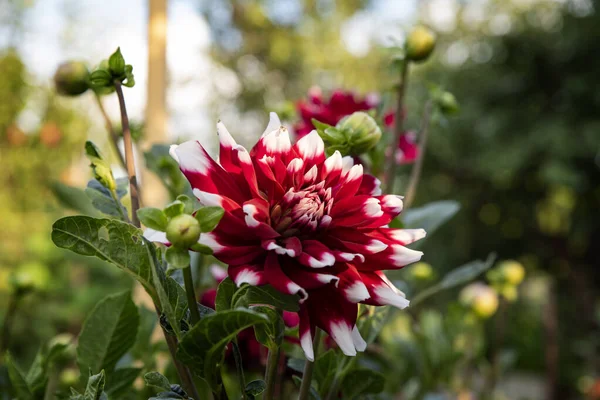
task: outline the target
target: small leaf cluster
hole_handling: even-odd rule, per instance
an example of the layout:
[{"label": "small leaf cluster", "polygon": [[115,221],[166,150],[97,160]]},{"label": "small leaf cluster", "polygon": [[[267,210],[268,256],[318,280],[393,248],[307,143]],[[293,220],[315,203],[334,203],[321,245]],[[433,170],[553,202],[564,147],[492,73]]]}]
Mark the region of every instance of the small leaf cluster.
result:
[{"label": "small leaf cluster", "polygon": [[136,212],[141,222],[149,228],[166,233],[166,237],[170,244],[165,253],[166,259],[170,266],[174,268],[184,268],[189,266],[190,260],[189,249],[203,254],[212,255],[212,250],[208,247],[197,242],[201,234],[210,232],[216,227],[223,216],[224,210],[220,207],[215,206],[196,208],[197,202],[185,195],[181,195],[163,209],[153,208],[141,208]]},{"label": "small leaf cluster", "polygon": [[90,84],[93,89],[102,93],[107,93],[112,91],[116,82],[117,82],[127,87],[133,87],[135,84],[132,65],[126,63],[119,47],[117,50],[106,60],[102,61],[98,67],[90,73]]},{"label": "small leaf cluster", "polygon": [[367,152],[378,144],[382,135],[381,129],[373,117],[365,112],[356,112],[343,118],[334,126],[313,119],[312,121],[319,135],[325,143],[327,155],[331,155],[337,150],[344,156],[348,155],[357,156]]}]

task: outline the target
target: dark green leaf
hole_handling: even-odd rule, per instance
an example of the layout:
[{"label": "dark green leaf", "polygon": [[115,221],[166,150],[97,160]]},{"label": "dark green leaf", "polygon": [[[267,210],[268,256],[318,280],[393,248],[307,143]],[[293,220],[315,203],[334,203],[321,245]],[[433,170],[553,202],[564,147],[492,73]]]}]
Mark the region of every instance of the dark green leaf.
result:
[{"label": "dark green leaf", "polygon": [[460,207],[458,202],[450,200],[431,202],[419,208],[412,208],[405,211],[402,215],[402,221],[406,227],[415,228],[423,228],[429,236],[442,225],[455,215],[459,211]]},{"label": "dark green leaf", "polygon": [[97,211],[83,189],[66,185],[57,181],[58,182],[52,182],[49,186],[54,195],[62,205],[68,208],[84,214],[93,216],[98,215]]},{"label": "dark green leaf", "polygon": [[254,396],[260,395],[266,388],[266,384],[265,381],[258,379],[260,380],[255,380],[250,382],[246,385],[245,392],[247,395]]},{"label": "dark green leaf", "polygon": [[337,372],[340,361],[337,356],[337,354],[332,348],[317,358],[314,368],[314,373],[313,377],[318,383],[319,391],[322,395],[326,395],[328,392],[331,384]]},{"label": "dark green leaf", "polygon": [[178,269],[185,268],[190,266],[190,257],[189,253],[187,249],[183,249],[172,246],[167,248],[165,253],[166,259],[170,266]]},{"label": "dark green leaf", "polygon": [[468,282],[474,279],[492,266],[496,258],[495,254],[490,254],[486,261],[476,260],[463,265],[454,269],[444,276],[444,277],[439,284],[441,288],[446,289],[452,288]]},{"label": "dark green leaf", "polygon": [[185,204],[179,200],[175,200],[175,201],[169,204],[164,208],[164,212],[165,214],[168,218],[172,218],[177,216],[183,214],[185,210]]},{"label": "dark green leaf", "polygon": [[146,383],[146,385],[154,388],[160,391],[170,391],[171,389],[169,380],[164,376],[158,372],[154,371],[148,373],[144,375],[144,379]]},{"label": "dark green leaf", "polygon": [[210,207],[202,207],[196,212],[195,217],[198,221],[200,225],[201,231],[202,233],[211,232],[217,226],[224,214],[224,209],[220,207],[212,206]]},{"label": "dark green leaf", "polygon": [[110,263],[123,270],[139,281],[157,304],[161,304],[157,290],[157,284],[164,288],[164,294],[167,298],[162,301],[167,303],[162,308],[169,306],[172,310],[174,318],[181,320],[187,308],[187,303],[184,289],[172,279],[166,276],[163,269],[158,264],[156,271],[156,281],[153,276],[152,264],[147,254],[155,254],[155,246],[151,243],[144,240],[140,230],[129,224],[120,221],[109,219],[100,219],[83,216],[74,216],[60,219],[53,224],[52,240],[59,247],[67,249],[84,256],[93,256]]},{"label": "dark green leaf", "polygon": [[152,229],[164,232],[166,231],[167,221],[168,223],[167,217],[163,211],[159,209],[155,208],[145,207],[147,208],[142,208],[137,211],[137,215],[140,221],[146,226]]},{"label": "dark green leaf", "polygon": [[114,77],[119,77],[125,73],[125,61],[123,57],[119,47],[109,58],[109,67]]},{"label": "dark green leaf", "polygon": [[233,296],[237,288],[234,282],[227,276],[219,285],[217,291],[215,302],[215,307],[217,312],[231,309],[231,304]]},{"label": "dark green leaf", "polygon": [[139,322],[139,317],[137,308],[131,299],[131,292],[127,291],[106,297],[98,303],[86,319],[79,337],[77,352],[77,358],[81,373],[84,374],[89,371],[96,372],[103,370],[112,371],[120,358],[125,354],[135,341]]},{"label": "dark green leaf", "polygon": [[276,308],[288,311],[297,312],[299,309],[299,295],[289,295],[283,294],[273,288],[269,285],[260,286],[260,287],[244,284],[234,294],[231,302],[232,308],[245,307],[252,305],[270,305]]},{"label": "dark green leaf", "polygon": [[159,393],[156,397],[152,397],[148,399],[150,400],[179,400],[186,399],[186,398],[177,393],[172,391],[167,391],[169,392],[163,392]]},{"label": "dark green leaf", "polygon": [[250,310],[238,309],[218,312],[205,317],[182,338],[177,353],[179,358],[185,363],[196,373],[204,378],[214,390],[218,390],[218,365],[222,360],[225,347],[239,332],[254,325],[267,323],[268,319],[261,314]]},{"label": "dark green leaf", "polygon": [[376,394],[383,391],[385,383],[385,377],[380,373],[371,369],[356,369],[349,372],[344,378],[341,386],[344,399],[363,398],[367,394]]},{"label": "dark green leaf", "polygon": [[27,383],[23,374],[15,363],[10,353],[6,353],[5,359],[8,371],[8,375],[13,388],[19,399],[26,400],[34,399],[34,396],[29,387]]},{"label": "dark green leaf", "polygon": [[142,368],[131,368],[118,368],[108,375],[106,393],[110,398],[117,397],[117,398],[132,391],[132,385],[142,371]]},{"label": "dark green leaf", "polygon": [[69,346],[72,339],[71,335],[67,335],[66,341],[63,335],[59,335],[49,342],[48,344],[41,346],[32,364],[29,369],[25,378],[28,385],[34,395],[42,395],[46,385],[49,366],[59,358]]},{"label": "dark green leaf", "polygon": [[128,183],[126,179],[120,179],[116,181],[117,188],[114,194],[97,180],[94,179],[89,181],[87,188],[85,190],[86,195],[87,195],[96,209],[104,214],[116,217],[122,220],[125,220],[127,215],[127,209],[121,204],[120,200],[127,192]]},{"label": "dark green leaf", "polygon": [[93,88],[98,89],[109,86],[112,86],[112,78],[110,73],[106,70],[102,69],[99,69],[92,72],[90,76],[90,83]]},{"label": "dark green leaf", "polygon": [[90,158],[96,158],[102,160],[103,158],[97,146],[92,142],[88,140],[85,144],[85,149],[86,155]]},{"label": "dark green leaf", "polygon": [[304,369],[305,362],[306,361],[301,359],[295,358],[289,358],[287,364],[288,367],[294,371],[302,373]]},{"label": "dark green leaf", "polygon": [[270,320],[267,324],[254,325],[254,328],[257,341],[270,349],[277,349],[281,344],[283,340],[285,329],[285,325],[282,317],[279,312],[271,307],[265,306],[255,306],[250,308],[264,315]]},{"label": "dark green leaf", "polygon": [[104,400],[108,398],[104,392],[105,380],[105,372],[102,370],[101,372],[95,375],[91,375],[88,379],[86,389],[84,395],[84,400]]},{"label": "dark green leaf", "polygon": [[188,214],[192,214],[195,210],[196,208],[197,202],[186,195],[179,195],[176,200],[180,201],[181,202],[185,205],[184,212],[184,213]]}]

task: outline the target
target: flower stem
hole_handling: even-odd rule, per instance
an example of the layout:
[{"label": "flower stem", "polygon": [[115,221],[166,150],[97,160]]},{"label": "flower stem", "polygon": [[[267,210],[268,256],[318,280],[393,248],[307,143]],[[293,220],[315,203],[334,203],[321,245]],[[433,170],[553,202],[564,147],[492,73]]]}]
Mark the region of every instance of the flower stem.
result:
[{"label": "flower stem", "polygon": [[200,315],[198,310],[197,301],[191,269],[191,266],[187,266],[189,267],[183,268],[183,274],[185,289],[187,297],[188,306],[190,311],[190,318],[192,326],[197,324],[200,320]]},{"label": "flower stem", "polygon": [[[303,376],[299,395],[298,400],[307,400],[309,397],[312,379],[312,375],[314,367],[315,362],[313,361],[306,360],[304,368]],[[320,342],[321,336],[321,332],[318,328],[315,330],[315,334],[313,342],[314,358],[316,362],[316,360],[318,353],[318,349]]]},{"label": "flower stem", "polygon": [[[280,353],[280,345],[275,348],[269,348],[267,363],[265,374],[265,378],[266,386],[265,393],[262,400],[270,400],[274,399],[275,389],[277,378],[277,373],[279,365]],[[282,310],[277,309],[277,312],[282,316]]]},{"label": "flower stem", "polygon": [[10,335],[13,321],[16,314],[17,309],[20,295],[14,293],[10,295],[8,301],[7,308],[2,327],[2,332],[0,336],[0,356],[2,356],[9,346],[10,340]]},{"label": "flower stem", "polygon": [[139,228],[140,224],[139,220],[137,216],[137,211],[140,207],[139,192],[136,175],[132,141],[128,118],[121,82],[115,79],[114,83],[120,106],[122,127],[123,133],[125,152],[126,167],[128,175],[130,187],[132,223]]},{"label": "flower stem", "polygon": [[119,138],[114,129],[111,121],[104,107],[100,97],[96,92],[95,94],[95,98],[100,111],[105,121],[106,128],[108,132],[119,160],[122,167],[126,169],[126,163],[124,158],[119,149],[118,142]]},{"label": "flower stem", "polygon": [[[124,97],[120,80],[115,80],[114,83],[119,102],[120,108],[125,150],[126,169],[128,173],[130,186],[132,223],[140,229],[140,222],[137,216],[137,211],[140,207],[138,186],[135,171],[135,167],[133,153],[133,147]],[[187,394],[194,399],[200,399],[198,392],[189,369],[176,358],[176,353],[178,345],[177,338],[169,334],[163,326],[163,334],[167,343],[172,359],[179,376],[182,385]],[[155,309],[160,320],[161,311],[159,307],[155,304]]]},{"label": "flower stem", "polygon": [[235,362],[237,371],[238,378],[243,400],[247,400],[248,398],[245,389],[246,385],[243,367],[242,360],[236,337],[232,343],[232,348]]},{"label": "flower stem", "polygon": [[48,373],[48,379],[45,390],[44,395],[44,400],[51,400],[55,398],[59,383],[59,370],[55,366],[51,365],[49,368],[50,370]]},{"label": "flower stem", "polygon": [[416,194],[417,187],[420,180],[423,164],[428,137],[429,127],[431,118],[432,102],[430,99],[426,104],[423,114],[421,125],[420,139],[418,156],[412,169],[404,201],[404,209],[408,209],[412,203]]},{"label": "flower stem", "polygon": [[403,116],[404,106],[404,97],[408,81],[409,61],[405,60],[402,65],[400,74],[401,76],[397,91],[397,107],[395,112],[394,125],[394,136],[386,158],[386,173],[384,181],[386,191],[391,194],[393,193],[396,174],[396,162],[395,155],[400,143],[401,136],[404,130],[403,127],[404,120]]}]

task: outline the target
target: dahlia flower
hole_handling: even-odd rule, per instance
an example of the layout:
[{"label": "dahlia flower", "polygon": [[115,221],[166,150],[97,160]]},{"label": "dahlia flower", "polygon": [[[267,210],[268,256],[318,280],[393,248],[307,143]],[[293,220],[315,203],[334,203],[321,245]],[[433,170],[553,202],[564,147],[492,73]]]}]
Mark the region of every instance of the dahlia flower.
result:
[{"label": "dahlia flower", "polygon": [[275,113],[271,113],[269,125],[250,153],[236,142],[221,122],[217,124],[220,146],[219,162],[212,159],[198,141],[189,141],[171,148],[171,152],[201,203],[208,206],[222,206],[226,212],[213,232],[201,235],[199,242],[212,248],[216,258],[228,265],[228,275],[237,284],[270,285],[282,293],[299,296],[300,342],[307,359],[314,360],[312,340],[317,327],[327,332],[346,355],[353,355],[367,347],[356,326],[358,303],[380,306],[389,304],[403,309],[409,304],[404,295],[384,275],[383,270],[400,268],[421,259],[422,253],[404,246],[426,236],[423,229],[392,229],[386,226],[403,210],[402,197],[394,195],[382,195],[377,178],[363,172],[363,166],[337,152],[326,159],[323,140],[314,130],[292,145],[288,132]]}]

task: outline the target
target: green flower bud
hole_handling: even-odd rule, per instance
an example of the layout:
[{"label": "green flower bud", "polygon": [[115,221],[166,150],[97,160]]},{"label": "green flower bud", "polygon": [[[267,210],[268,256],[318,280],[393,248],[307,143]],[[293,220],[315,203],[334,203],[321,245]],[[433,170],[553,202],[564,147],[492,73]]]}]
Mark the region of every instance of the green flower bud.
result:
[{"label": "green flower bud", "polygon": [[65,365],[73,361],[76,357],[76,347],[74,343],[74,336],[69,333],[65,333],[57,335],[48,342],[48,348],[50,352],[49,357],[49,361],[51,361],[58,365]]},{"label": "green flower bud", "polygon": [[488,318],[496,312],[499,303],[498,296],[494,289],[482,283],[473,283],[464,288],[461,292],[459,297],[462,304],[471,308],[476,315],[481,318]]},{"label": "green flower bud", "polygon": [[21,265],[11,274],[9,281],[13,291],[16,293],[22,294],[34,290],[44,290],[48,285],[50,279],[50,275],[46,265],[36,262],[30,262]]},{"label": "green flower bud", "polygon": [[182,214],[171,219],[167,225],[166,234],[168,241],[174,246],[182,248],[188,248],[197,243],[200,236],[201,230],[198,221],[192,215]]},{"label": "green flower bud", "polygon": [[406,42],[406,57],[408,60],[417,62],[426,60],[432,52],[436,43],[436,37],[434,32],[425,26],[419,25],[413,29],[408,36]]},{"label": "green flower bud", "polygon": [[368,114],[364,112],[356,112],[343,118],[336,126],[337,130],[344,134],[348,147],[350,155],[361,155],[377,145],[382,135],[381,129],[375,120]]},{"label": "green flower bud", "polygon": [[412,276],[417,280],[427,281],[433,278],[433,270],[430,264],[423,262],[418,262],[411,267]]},{"label": "green flower bud", "polygon": [[512,285],[519,285],[523,280],[525,276],[525,270],[523,266],[519,262],[512,260],[502,261],[498,267],[498,271],[499,271],[504,281]]},{"label": "green flower bud", "polygon": [[89,88],[89,71],[85,63],[76,61],[69,61],[60,65],[55,73],[54,78],[55,86],[58,93],[62,95],[75,96],[82,94]]},{"label": "green flower bud", "polygon": [[76,386],[78,383],[80,374],[78,369],[74,368],[70,368],[63,370],[60,375],[60,382],[62,386],[67,388],[69,387]]},{"label": "green flower bud", "polygon": [[452,93],[444,91],[438,96],[435,100],[441,111],[445,114],[457,114],[460,108],[458,103],[455,97]]}]

